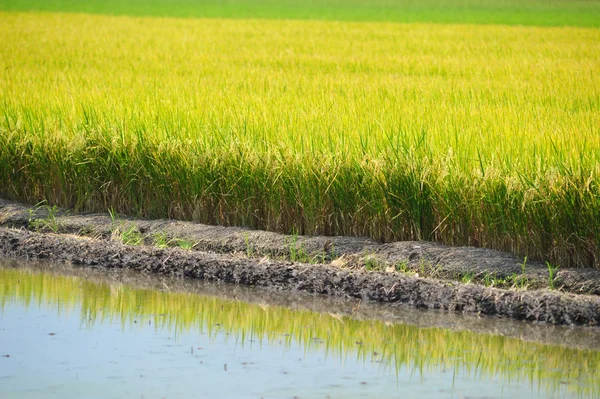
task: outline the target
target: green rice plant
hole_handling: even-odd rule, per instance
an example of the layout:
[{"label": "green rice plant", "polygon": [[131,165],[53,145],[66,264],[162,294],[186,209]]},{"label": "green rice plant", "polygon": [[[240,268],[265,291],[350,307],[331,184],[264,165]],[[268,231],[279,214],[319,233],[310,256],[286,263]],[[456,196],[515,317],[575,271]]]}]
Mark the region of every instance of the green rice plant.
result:
[{"label": "green rice plant", "polygon": [[122,231],[120,238],[124,245],[141,245],[144,241],[143,236],[137,229],[135,225],[131,225],[131,226]]},{"label": "green rice plant", "polygon": [[[159,232],[152,235],[152,239],[153,245],[159,248],[167,248],[178,247],[186,250],[190,250],[194,248],[196,244],[196,242],[190,239],[177,237],[171,239],[166,232]],[[131,241],[139,243],[134,245],[142,244],[144,241],[143,237],[140,233],[138,237],[134,232],[131,237]]]},{"label": "green rice plant", "polygon": [[246,256],[251,257],[255,256],[254,255],[254,250],[253,246],[250,242],[248,233],[245,233],[244,236],[245,243],[246,249]]},{"label": "green rice plant", "polygon": [[494,273],[493,275],[492,273],[485,272],[483,276],[482,282],[485,286],[492,287],[497,285],[498,281],[498,280]]},{"label": "green rice plant", "polygon": [[324,252],[321,252],[311,255],[308,263],[313,264],[322,264],[328,262],[329,258]]},{"label": "green rice plant", "polygon": [[288,248],[289,252],[289,259],[291,262],[314,263],[312,260],[315,258],[311,257],[302,245],[303,244],[298,244],[298,236],[294,233],[290,238],[286,238]]},{"label": "green rice plant", "polygon": [[527,289],[530,283],[529,279],[524,275],[519,275],[513,274],[509,280],[512,284],[509,288],[514,288],[516,289],[523,290]]},{"label": "green rice plant", "polygon": [[493,278],[491,286],[495,286],[503,288],[512,289],[522,290],[527,289],[530,283],[529,279],[526,275],[513,273],[503,278]]},{"label": "green rice plant", "polygon": [[432,264],[429,260],[424,259],[420,259],[418,265],[417,269],[420,276],[425,277],[430,277],[434,278],[439,276],[443,272],[441,264],[436,265]]},{"label": "green rice plant", "polygon": [[410,268],[410,267],[407,261],[400,261],[402,262],[397,262],[395,266],[395,270],[402,273],[411,275],[416,273]]},{"label": "green rice plant", "polygon": [[525,256],[523,262],[522,264],[521,262],[521,270],[522,274],[525,274],[526,269],[527,257],[528,256]]},{"label": "green rice plant", "polygon": [[113,207],[109,207],[108,210],[111,220],[111,225],[113,226],[116,224],[120,223],[120,219],[118,214],[114,209]]}]

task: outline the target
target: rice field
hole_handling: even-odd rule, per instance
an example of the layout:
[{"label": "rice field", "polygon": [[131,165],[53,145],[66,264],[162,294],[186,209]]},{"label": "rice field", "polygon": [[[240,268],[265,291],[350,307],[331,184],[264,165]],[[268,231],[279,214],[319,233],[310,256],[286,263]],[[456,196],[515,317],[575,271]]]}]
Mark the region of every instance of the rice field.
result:
[{"label": "rice field", "polygon": [[[264,0],[230,2],[215,8],[210,1],[174,8],[170,18],[164,2],[155,0],[138,13],[135,0],[111,13],[106,2],[0,2],[0,44],[0,196],[33,203],[42,201],[84,211],[113,211],[143,217],[171,217],[213,224],[246,226],[289,233],[368,236],[380,241],[427,240],[453,245],[471,245],[503,250],[556,265],[600,268],[600,36],[597,1],[569,2],[504,1],[440,2],[446,22],[431,16],[411,2],[380,1],[391,7],[413,5],[421,19],[409,19],[406,12],[379,14],[385,5],[357,1],[343,3],[364,19],[332,6],[329,15],[315,1],[298,8],[290,0],[283,11]],[[489,12],[495,19],[451,8],[453,3]],[[558,8],[556,21],[545,14]]]}]

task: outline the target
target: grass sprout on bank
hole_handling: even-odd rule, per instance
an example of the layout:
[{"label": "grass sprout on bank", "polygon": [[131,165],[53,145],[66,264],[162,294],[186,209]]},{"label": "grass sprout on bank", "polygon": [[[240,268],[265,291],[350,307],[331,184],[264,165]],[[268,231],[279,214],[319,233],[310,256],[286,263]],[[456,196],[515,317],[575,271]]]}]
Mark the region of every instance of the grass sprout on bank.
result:
[{"label": "grass sprout on bank", "polygon": [[[29,210],[28,225],[38,232],[50,231],[55,233],[59,231],[60,225],[56,217],[58,213],[58,209],[57,206],[47,206],[49,205],[42,206],[39,204],[33,208]],[[45,217],[38,217],[38,212],[45,212]]]},{"label": "grass sprout on bank", "polygon": [[112,240],[120,241],[126,245],[133,245],[135,246],[144,244],[144,236],[138,231],[137,227],[133,224],[128,225],[122,223],[112,229],[111,236]]},{"label": "grass sprout on bank", "polygon": [[175,245],[185,250],[191,250],[195,247],[196,243],[193,240],[181,238],[175,238],[174,241]]},{"label": "grass sprout on bank", "polygon": [[550,289],[555,289],[556,287],[556,280],[557,282],[556,275],[557,271],[559,268],[559,266],[553,265],[551,263],[547,262],[546,263],[548,270],[548,285]]},{"label": "grass sprout on bank", "polygon": [[171,240],[165,232],[161,232],[154,234],[152,237],[153,244],[154,246],[162,249],[170,247],[171,241]]}]

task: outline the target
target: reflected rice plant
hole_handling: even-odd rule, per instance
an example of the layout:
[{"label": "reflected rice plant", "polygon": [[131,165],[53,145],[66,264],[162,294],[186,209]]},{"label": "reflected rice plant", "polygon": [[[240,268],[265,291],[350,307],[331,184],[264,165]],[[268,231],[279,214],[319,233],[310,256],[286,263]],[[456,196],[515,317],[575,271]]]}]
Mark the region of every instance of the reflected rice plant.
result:
[{"label": "reflected rice plant", "polygon": [[600,364],[600,351],[539,344],[508,337],[439,328],[424,328],[375,320],[357,320],[345,315],[324,314],[263,304],[250,304],[234,299],[230,300],[184,292],[168,292],[135,288],[117,283],[98,283],[74,276],[58,275],[33,269],[0,268],[0,305],[3,310],[8,302],[16,302],[28,307],[41,307],[65,316],[79,308],[82,327],[90,329],[97,323],[120,323],[123,329],[167,329],[176,336],[180,333],[197,331],[214,339],[221,334],[241,345],[294,344],[304,348],[305,352],[322,351],[329,357],[339,358],[341,363],[352,357],[388,372],[410,371],[411,375],[422,377],[428,373],[442,370],[483,380],[501,377],[511,383],[529,383],[542,393],[555,394],[565,389],[582,397],[597,397],[600,393],[598,383]]}]

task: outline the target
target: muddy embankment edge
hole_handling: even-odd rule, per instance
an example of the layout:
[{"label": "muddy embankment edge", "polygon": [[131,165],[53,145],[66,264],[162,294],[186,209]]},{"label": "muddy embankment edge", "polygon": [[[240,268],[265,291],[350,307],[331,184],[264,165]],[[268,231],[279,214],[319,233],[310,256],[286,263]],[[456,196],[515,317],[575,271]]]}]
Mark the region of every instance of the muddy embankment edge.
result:
[{"label": "muddy embankment edge", "polygon": [[322,263],[348,268],[382,271],[400,271],[416,276],[463,282],[468,281],[498,288],[542,289],[551,288],[578,294],[600,295],[600,270],[588,269],[559,269],[550,270],[547,264],[518,258],[511,254],[482,248],[464,247],[452,247],[434,243],[409,241],[380,244],[370,239],[351,237],[295,236],[237,227],[210,226],[191,222],[164,219],[158,220],[140,220],[108,214],[82,214],[51,207],[25,205],[0,198],[0,226],[80,235],[107,240],[124,233],[133,231],[139,234],[145,244],[156,245],[156,237],[161,237],[164,242],[175,243],[182,240],[192,243],[195,250],[227,254],[235,253],[259,259],[264,257],[303,263]]},{"label": "muddy embankment edge", "polygon": [[300,291],[346,298],[356,298],[393,304],[406,304],[419,308],[434,309],[496,316],[554,324],[600,326],[600,297],[583,295],[546,290],[509,290],[420,277],[396,272],[375,272],[329,264],[309,264],[265,257],[259,259],[240,252],[212,252],[201,250],[186,250],[179,248],[159,248],[148,245],[131,246],[118,241],[63,233],[37,232],[14,227],[0,227],[0,256],[8,258],[41,260],[110,269],[134,270],[140,272],[264,287],[279,291]]}]

